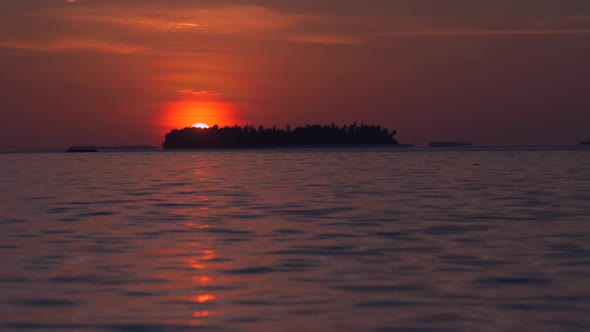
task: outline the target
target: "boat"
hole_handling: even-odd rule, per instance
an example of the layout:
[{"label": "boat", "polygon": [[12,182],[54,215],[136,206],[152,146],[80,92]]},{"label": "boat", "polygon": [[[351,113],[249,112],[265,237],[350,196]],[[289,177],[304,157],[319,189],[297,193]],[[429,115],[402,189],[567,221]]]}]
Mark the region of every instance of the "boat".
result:
[{"label": "boat", "polygon": [[432,148],[449,147],[465,147],[473,145],[469,142],[455,142],[445,141],[441,141],[439,142],[432,142],[428,145]]},{"label": "boat", "polygon": [[81,153],[94,152],[98,152],[98,148],[93,146],[72,146],[65,152],[74,153]]},{"label": "boat", "polygon": [[583,141],[580,142],[580,145],[590,145],[590,138],[589,140]]}]

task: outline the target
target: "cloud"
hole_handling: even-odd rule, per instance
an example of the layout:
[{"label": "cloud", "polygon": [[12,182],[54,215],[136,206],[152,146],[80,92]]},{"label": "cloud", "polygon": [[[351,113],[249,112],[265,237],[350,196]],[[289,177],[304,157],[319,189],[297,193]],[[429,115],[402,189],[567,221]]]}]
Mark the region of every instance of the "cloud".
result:
[{"label": "cloud", "polygon": [[398,31],[379,33],[369,34],[376,36],[458,36],[519,36],[552,35],[586,35],[590,34],[590,29],[516,29],[512,30],[492,29],[461,29],[451,30],[441,29],[439,30],[415,31]]},{"label": "cloud", "polygon": [[113,6],[107,6],[58,8],[51,11],[45,11],[38,14],[42,16],[73,21],[106,24],[141,30],[182,30],[187,31],[205,27],[208,33],[237,33],[257,31],[268,31],[283,28],[301,21],[303,17],[295,15],[280,13],[262,6],[246,5],[232,5],[217,7],[198,8],[164,7],[154,7],[144,6],[140,8],[121,5]]},{"label": "cloud", "polygon": [[327,45],[352,45],[361,44],[365,41],[361,38],[353,36],[337,35],[306,34],[302,34],[298,35],[292,35],[288,37],[288,40],[299,43],[326,44]]},{"label": "cloud", "polygon": [[222,95],[221,93],[213,91],[207,90],[203,90],[185,89],[181,89],[183,90],[178,90],[175,92],[182,94],[187,94],[195,96],[206,97],[214,97]]},{"label": "cloud", "polygon": [[[292,43],[326,45],[362,45],[377,38],[400,37],[505,36],[567,35],[586,35],[590,33],[590,27],[585,26],[589,16],[584,14],[560,17],[541,26],[532,24],[530,18],[510,23],[499,21],[492,24],[482,24],[468,20],[433,19],[429,17],[389,13],[366,15],[356,15],[351,12],[338,14],[309,11],[303,13],[288,6],[290,10],[284,11],[268,6],[245,4],[249,1],[232,1],[216,6],[206,6],[173,1],[163,6],[163,2],[146,0],[145,5],[138,6],[139,1],[119,2],[112,1],[88,2],[77,0],[75,6],[54,6],[37,9],[19,18],[26,18],[28,23],[13,18],[10,24],[5,23],[5,31],[20,31],[8,37],[15,40],[20,37],[21,42],[3,42],[4,47],[10,47],[49,51],[61,51],[83,49],[101,52],[125,54],[147,51],[153,54],[165,54],[211,52],[254,52],[261,42],[287,41]],[[127,45],[130,39],[137,46]],[[26,40],[45,40],[33,43]]]},{"label": "cloud", "polygon": [[590,15],[573,15],[565,17],[566,20],[577,22],[590,22]]},{"label": "cloud", "polygon": [[141,52],[144,48],[129,45],[113,43],[104,41],[84,39],[67,39],[63,40],[59,40],[46,42],[15,41],[17,42],[4,41],[0,41],[0,47],[36,51],[58,52],[63,51],[68,51],[85,50],[106,53],[122,54],[124,55]]}]

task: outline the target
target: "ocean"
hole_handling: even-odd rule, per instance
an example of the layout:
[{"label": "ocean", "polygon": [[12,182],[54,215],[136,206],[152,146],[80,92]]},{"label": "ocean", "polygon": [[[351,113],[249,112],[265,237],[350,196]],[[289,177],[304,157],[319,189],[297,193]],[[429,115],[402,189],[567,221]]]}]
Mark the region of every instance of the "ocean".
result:
[{"label": "ocean", "polygon": [[24,153],[0,154],[0,331],[342,331],[590,331],[590,148],[578,148],[420,149],[362,148],[119,152],[79,153]]}]

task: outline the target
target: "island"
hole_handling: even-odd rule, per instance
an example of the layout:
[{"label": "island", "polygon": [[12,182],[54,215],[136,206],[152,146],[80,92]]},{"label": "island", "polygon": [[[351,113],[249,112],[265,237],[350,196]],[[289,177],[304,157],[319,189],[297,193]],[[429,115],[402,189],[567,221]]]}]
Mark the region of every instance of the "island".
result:
[{"label": "island", "polygon": [[394,137],[397,133],[395,130],[391,131],[378,125],[355,124],[340,126],[334,124],[328,125],[309,125],[292,128],[288,125],[284,128],[266,128],[262,126],[256,127],[250,125],[244,126],[228,126],[220,127],[216,125],[209,128],[203,128],[187,127],[183,129],[174,129],[165,135],[165,140],[162,144],[163,149],[191,149],[214,148],[250,148],[273,147],[306,147],[360,145],[401,146]]}]

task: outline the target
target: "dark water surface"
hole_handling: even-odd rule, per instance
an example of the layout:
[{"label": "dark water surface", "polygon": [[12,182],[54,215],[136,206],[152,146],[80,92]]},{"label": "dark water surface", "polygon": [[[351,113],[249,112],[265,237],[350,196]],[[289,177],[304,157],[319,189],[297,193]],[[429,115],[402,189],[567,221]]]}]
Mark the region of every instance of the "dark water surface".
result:
[{"label": "dark water surface", "polygon": [[461,151],[321,150],[278,150],[70,154],[0,154],[0,331],[190,331],[194,330],[319,331],[590,331],[590,150]]}]

